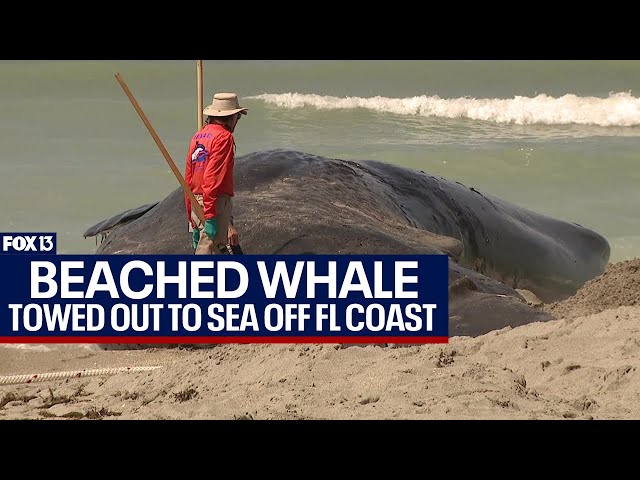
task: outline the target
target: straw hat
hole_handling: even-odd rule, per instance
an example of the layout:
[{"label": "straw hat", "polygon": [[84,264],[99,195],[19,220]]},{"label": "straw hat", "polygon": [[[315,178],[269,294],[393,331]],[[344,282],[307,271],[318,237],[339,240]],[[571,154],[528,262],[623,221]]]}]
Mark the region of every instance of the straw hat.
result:
[{"label": "straw hat", "polygon": [[204,115],[220,117],[232,115],[239,112],[245,115],[247,114],[247,108],[240,107],[236,93],[217,93],[213,95],[212,104],[206,107],[203,111]]}]

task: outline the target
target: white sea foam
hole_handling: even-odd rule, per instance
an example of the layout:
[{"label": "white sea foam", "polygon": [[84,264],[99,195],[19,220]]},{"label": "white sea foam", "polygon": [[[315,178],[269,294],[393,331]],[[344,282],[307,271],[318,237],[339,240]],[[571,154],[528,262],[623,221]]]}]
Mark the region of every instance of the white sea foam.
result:
[{"label": "white sea foam", "polygon": [[367,109],[372,111],[414,116],[448,118],[453,119],[460,118],[489,121],[501,124],[529,125],[533,124],[562,125],[574,124],[607,127],[631,127],[640,125],[640,99],[627,92],[609,93],[607,98],[591,97],[583,97],[572,94],[567,94],[557,98],[544,94],[540,94],[534,97],[517,96],[506,99],[493,98],[481,99],[468,97],[454,98],[441,98],[437,96],[418,96],[407,98],[388,98],[380,96],[366,98],[358,97],[346,97],[342,98],[312,94],[289,93],[279,94],[264,94],[251,97],[282,108],[291,109],[310,107],[325,110]]}]

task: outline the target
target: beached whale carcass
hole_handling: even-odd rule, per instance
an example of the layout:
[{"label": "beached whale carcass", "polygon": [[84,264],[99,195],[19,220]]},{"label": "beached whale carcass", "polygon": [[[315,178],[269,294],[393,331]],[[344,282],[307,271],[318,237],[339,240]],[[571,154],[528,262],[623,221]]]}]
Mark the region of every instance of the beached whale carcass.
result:
[{"label": "beached whale carcass", "polygon": [[[515,289],[528,289],[546,302],[568,297],[587,281],[603,272],[609,258],[610,248],[605,238],[586,227],[545,216],[447,179],[406,168],[369,160],[355,162],[328,158],[290,150],[273,150],[254,153],[236,158],[234,214],[244,252],[256,254],[338,253],[343,254],[418,254],[444,253],[450,256],[450,302],[450,335],[477,335],[494,329],[548,319],[549,315],[527,305]],[[121,225],[105,220],[111,231],[95,252],[104,254],[153,253],[192,254],[191,238],[188,234],[182,189],[178,188],[156,205],[117,214],[126,221]],[[98,227],[84,233],[89,236],[101,233]]]}]

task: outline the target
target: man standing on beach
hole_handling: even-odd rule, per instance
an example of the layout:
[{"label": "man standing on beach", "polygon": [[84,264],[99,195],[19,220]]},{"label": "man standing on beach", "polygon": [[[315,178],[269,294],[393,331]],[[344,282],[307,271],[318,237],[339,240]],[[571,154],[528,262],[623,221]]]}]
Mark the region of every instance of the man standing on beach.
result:
[{"label": "man standing on beach", "polygon": [[205,215],[204,226],[193,209],[189,197],[185,192],[185,202],[195,254],[219,254],[225,252],[227,244],[233,247],[238,245],[238,235],[233,223],[231,199],[234,195],[234,182],[235,142],[233,133],[241,115],[247,115],[248,108],[240,107],[236,93],[215,93],[211,104],[202,111],[207,117],[204,126],[192,137],[186,158],[185,179],[194,195],[203,208]]}]

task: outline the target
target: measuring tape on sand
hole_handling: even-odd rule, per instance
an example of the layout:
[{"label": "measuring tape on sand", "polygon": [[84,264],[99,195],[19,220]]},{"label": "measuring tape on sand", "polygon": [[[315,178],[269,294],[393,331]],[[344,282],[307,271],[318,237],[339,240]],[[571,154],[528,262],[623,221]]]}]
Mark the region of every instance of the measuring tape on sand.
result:
[{"label": "measuring tape on sand", "polygon": [[5,385],[41,382],[69,378],[77,378],[95,376],[104,376],[113,375],[121,373],[131,373],[155,370],[163,366],[140,366],[138,367],[124,367],[83,370],[60,372],[55,372],[36,374],[17,375],[5,376],[0,376],[0,385]]}]

